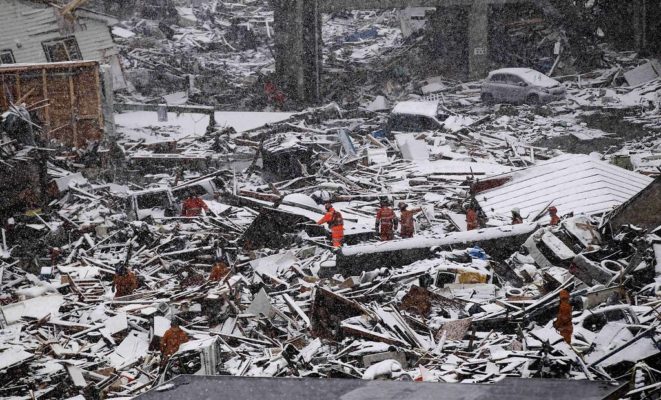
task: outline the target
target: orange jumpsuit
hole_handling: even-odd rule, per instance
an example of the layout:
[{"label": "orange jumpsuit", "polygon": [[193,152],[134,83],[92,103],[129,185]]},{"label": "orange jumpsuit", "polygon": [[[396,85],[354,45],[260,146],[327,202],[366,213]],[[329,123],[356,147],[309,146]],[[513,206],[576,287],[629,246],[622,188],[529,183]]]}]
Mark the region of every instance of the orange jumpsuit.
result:
[{"label": "orange jumpsuit", "polygon": [[466,217],[467,229],[468,231],[478,229],[479,227],[478,222],[477,213],[474,209],[470,208],[467,209]]},{"label": "orange jumpsuit", "polygon": [[226,263],[225,263],[221,261],[219,262],[218,262],[213,266],[209,277],[209,281],[213,281],[217,282],[221,280],[222,278],[228,274],[230,270]]},{"label": "orange jumpsuit", "polygon": [[556,329],[568,344],[571,344],[572,335],[573,331],[572,314],[572,307],[569,302],[570,296],[568,291],[564,289],[560,291],[560,303],[557,317],[553,324]]},{"label": "orange jumpsuit", "polygon": [[162,355],[163,360],[167,360],[170,356],[177,352],[181,344],[188,342],[189,339],[186,333],[178,326],[171,326],[165,333],[161,340],[160,347]]},{"label": "orange jumpsuit", "polygon": [[181,215],[187,217],[195,217],[201,215],[202,209],[208,211],[208,207],[202,199],[198,197],[189,197],[183,202]]},{"label": "orange jumpsuit", "polygon": [[123,275],[115,275],[113,282],[115,289],[115,297],[120,297],[132,294],[134,290],[138,288],[138,281],[136,276],[131,270],[127,274]]},{"label": "orange jumpsuit", "polygon": [[397,222],[397,218],[393,210],[387,206],[383,206],[377,211],[376,218],[376,225],[379,230],[380,228],[380,237],[382,241],[393,240],[394,238],[394,228],[396,229]]},{"label": "orange jumpsuit", "polygon": [[558,225],[560,222],[560,217],[557,216],[557,211],[555,212],[549,211],[550,217],[550,224],[554,226]]},{"label": "orange jumpsuit", "polygon": [[401,210],[401,225],[400,234],[402,238],[409,238],[413,237],[414,233],[414,218],[413,220],[414,215],[422,211],[421,207],[411,210]]},{"label": "orange jumpsuit", "polygon": [[344,237],[344,233],[343,218],[340,212],[336,211],[332,206],[323,217],[316,223],[320,225],[327,223],[331,231],[331,235],[333,247],[341,247]]}]

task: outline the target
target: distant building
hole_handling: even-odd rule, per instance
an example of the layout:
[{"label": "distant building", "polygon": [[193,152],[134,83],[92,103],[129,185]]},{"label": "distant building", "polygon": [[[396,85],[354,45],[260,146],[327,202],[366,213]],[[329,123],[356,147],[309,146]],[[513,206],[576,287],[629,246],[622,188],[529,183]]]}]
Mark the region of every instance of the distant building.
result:
[{"label": "distant building", "polygon": [[62,8],[39,1],[15,0],[0,0],[0,60],[0,64],[28,64],[88,60],[110,65],[114,90],[126,88],[126,84],[120,64],[118,51],[112,39],[110,27],[118,22],[114,17],[80,8],[76,8],[68,14]]}]

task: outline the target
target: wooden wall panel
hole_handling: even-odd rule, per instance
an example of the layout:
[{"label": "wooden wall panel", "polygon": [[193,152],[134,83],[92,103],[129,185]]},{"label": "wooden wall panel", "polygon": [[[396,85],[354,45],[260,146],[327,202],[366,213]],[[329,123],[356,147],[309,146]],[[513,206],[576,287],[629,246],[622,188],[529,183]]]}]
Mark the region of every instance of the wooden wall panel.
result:
[{"label": "wooden wall panel", "polygon": [[101,86],[98,63],[93,61],[22,65],[18,64],[0,67],[0,112],[6,111],[10,105],[20,100],[30,109],[35,111],[37,115],[36,123],[42,126],[42,136],[46,141],[54,140],[68,147],[84,147],[91,142],[102,139],[104,126],[101,101]]}]

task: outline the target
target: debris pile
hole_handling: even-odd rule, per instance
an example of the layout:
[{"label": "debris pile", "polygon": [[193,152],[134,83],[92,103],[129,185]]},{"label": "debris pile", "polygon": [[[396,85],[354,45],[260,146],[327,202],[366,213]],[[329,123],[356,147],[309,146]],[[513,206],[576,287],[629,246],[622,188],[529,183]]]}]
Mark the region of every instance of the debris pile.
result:
[{"label": "debris pile", "polygon": [[[210,104],[247,109],[288,108],[269,79],[272,14],[265,1],[230,3],[213,1],[194,8],[147,5],[112,30],[121,45],[130,83],[141,92],[117,94],[116,133],[80,149],[45,149],[43,129],[25,106],[10,104],[2,118],[0,142],[1,237],[0,260],[0,398],[132,398],[181,374],[277,377],[325,377],[493,384],[509,377],[601,380],[620,384],[621,398],[658,397],[660,375],[659,318],[661,261],[659,96],[661,85],[656,62],[629,54],[606,52],[607,61],[620,66],[560,77],[568,92],[567,99],[546,104],[487,104],[480,99],[480,83],[455,81],[443,76],[374,76],[340,82],[329,105],[293,113],[218,112],[212,107],[182,105],[188,102]],[[325,63],[340,75],[403,56],[419,43],[417,34],[396,28],[405,14],[364,11],[324,16]],[[528,28],[511,26],[511,33],[524,35]],[[268,95],[245,93],[270,87]]]},{"label": "debris pile", "polygon": [[[211,155],[215,146],[254,155],[244,169],[222,169],[178,159],[154,172],[154,164],[129,164],[128,185],[87,178],[91,169],[55,158],[49,164],[50,196],[47,211],[17,214],[3,227],[1,321],[2,396],[53,398],[134,396],[181,373],[419,380],[433,382],[496,382],[507,376],[613,380],[630,373],[640,377],[634,390],[653,390],[657,381],[657,274],[660,246],[658,213],[645,219],[637,207],[647,207],[658,191],[658,181],[585,156],[561,155],[546,148],[519,148],[508,143],[509,134],[498,135],[491,115],[465,117],[454,111],[439,129],[417,134],[378,131],[388,116],[359,110],[350,112],[333,105],[292,115],[288,120],[245,132],[222,131],[172,139],[176,151]],[[525,223],[512,226],[490,193],[505,190],[551,163],[566,162],[573,165],[581,160],[639,182],[631,194],[596,209],[578,210],[565,195],[552,198],[564,218],[552,226],[547,218],[548,199],[520,210]],[[373,222],[380,203],[422,208],[415,216],[415,237],[379,241]],[[117,143],[129,161],[139,154],[164,155],[161,143],[131,138],[135,132],[127,128]],[[329,229],[317,224],[329,199],[344,218],[344,247],[334,250]],[[161,354],[162,338],[175,321],[188,340]],[[563,292],[568,292],[572,333],[558,329],[558,306]],[[476,230],[467,230],[466,208],[475,207],[482,216]],[[608,216],[602,212],[624,203]],[[590,180],[574,184],[590,188]],[[459,103],[446,102],[446,110]]]}]

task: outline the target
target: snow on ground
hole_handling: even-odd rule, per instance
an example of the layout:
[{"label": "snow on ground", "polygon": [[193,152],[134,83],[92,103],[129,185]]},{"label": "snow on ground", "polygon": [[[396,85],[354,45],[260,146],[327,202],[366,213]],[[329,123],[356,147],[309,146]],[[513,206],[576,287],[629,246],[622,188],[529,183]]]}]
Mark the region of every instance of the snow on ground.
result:
[{"label": "snow on ground", "polygon": [[[136,140],[144,139],[147,144],[160,142],[168,140],[179,140],[187,137],[204,135],[209,124],[209,117],[205,114],[168,112],[168,121],[159,122],[157,112],[145,111],[134,111],[115,114],[115,120],[119,130],[127,139]],[[285,120],[291,117],[292,113],[276,112],[224,112],[220,111],[215,113],[217,127],[233,127],[238,133],[261,127],[265,125]]]}]

